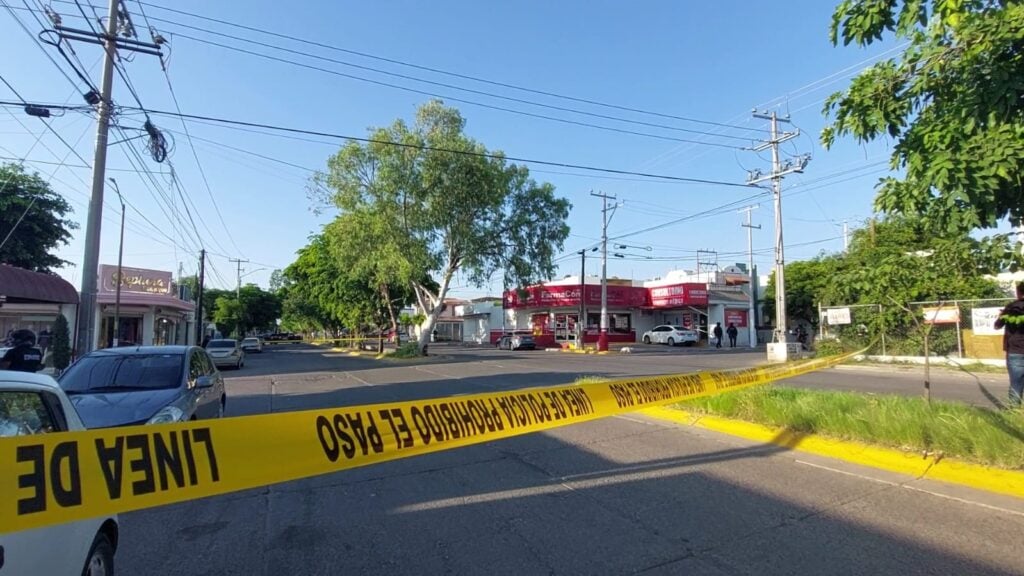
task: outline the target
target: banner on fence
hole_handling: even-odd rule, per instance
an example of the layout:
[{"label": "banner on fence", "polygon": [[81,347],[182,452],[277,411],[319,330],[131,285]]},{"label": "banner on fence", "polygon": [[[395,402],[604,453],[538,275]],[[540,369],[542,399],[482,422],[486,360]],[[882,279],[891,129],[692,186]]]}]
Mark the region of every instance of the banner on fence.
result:
[{"label": "banner on fence", "polygon": [[974,308],[972,311],[972,330],[975,335],[992,335],[1001,336],[1003,333],[1003,329],[995,329],[994,324],[999,315],[1002,310],[1000,307],[987,307],[983,308]]},{"label": "banner on fence", "polygon": [[923,308],[924,320],[926,324],[958,324],[960,321],[960,312],[958,306],[939,306],[937,307],[929,307]]},{"label": "banner on fence", "polygon": [[850,308],[845,307],[843,308],[831,308],[827,310],[827,321],[829,325],[847,325],[851,324],[851,315]]}]

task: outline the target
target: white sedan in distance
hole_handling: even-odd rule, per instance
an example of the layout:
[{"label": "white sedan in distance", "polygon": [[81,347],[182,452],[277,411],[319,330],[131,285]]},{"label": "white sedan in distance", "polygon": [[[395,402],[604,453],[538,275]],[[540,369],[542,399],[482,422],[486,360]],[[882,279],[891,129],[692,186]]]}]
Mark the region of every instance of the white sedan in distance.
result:
[{"label": "white sedan in distance", "polygon": [[660,325],[644,333],[642,340],[644,344],[649,344],[653,343],[662,344],[673,346],[680,344],[690,346],[699,342],[699,332],[680,326],[664,325]]}]

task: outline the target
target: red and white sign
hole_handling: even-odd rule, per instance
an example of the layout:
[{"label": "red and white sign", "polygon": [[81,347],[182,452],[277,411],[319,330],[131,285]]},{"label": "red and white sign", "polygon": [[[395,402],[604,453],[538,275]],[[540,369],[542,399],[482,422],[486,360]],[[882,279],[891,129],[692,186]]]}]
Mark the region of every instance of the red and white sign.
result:
[{"label": "red and white sign", "polygon": [[[580,304],[580,286],[532,286],[525,289],[525,299],[519,291],[510,291],[506,296],[506,306],[510,308],[545,307],[554,308],[578,308]],[[607,286],[607,300],[609,306],[618,307],[639,307],[645,305],[647,298],[647,289],[642,287],[622,286]],[[587,285],[585,292],[587,306],[599,306],[601,302],[601,286]]]},{"label": "red and white sign", "polygon": [[748,310],[725,309],[725,326],[732,324],[739,328],[747,326]]},{"label": "red and white sign", "polygon": [[957,324],[960,320],[960,312],[958,306],[943,306],[939,307],[931,307],[923,309],[924,319],[925,323],[930,324]]},{"label": "red and white sign", "polygon": [[696,283],[685,283],[654,288],[650,288],[650,305],[655,308],[669,308],[687,306],[706,306],[708,302],[708,293],[705,285]]}]

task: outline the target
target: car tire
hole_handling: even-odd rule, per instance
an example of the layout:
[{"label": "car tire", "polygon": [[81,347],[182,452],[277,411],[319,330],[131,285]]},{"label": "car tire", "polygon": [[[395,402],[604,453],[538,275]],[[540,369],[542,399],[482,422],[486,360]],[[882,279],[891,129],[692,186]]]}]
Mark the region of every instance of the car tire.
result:
[{"label": "car tire", "polygon": [[651,338],[648,336],[644,336],[643,339],[643,343],[649,345],[651,342]]},{"label": "car tire", "polygon": [[673,347],[675,346],[675,342],[674,338],[670,337],[669,337],[667,341],[667,345],[671,347]]},{"label": "car tire", "polygon": [[113,576],[114,572],[114,546],[107,534],[100,532],[96,536],[90,549],[82,572],[83,576]]}]

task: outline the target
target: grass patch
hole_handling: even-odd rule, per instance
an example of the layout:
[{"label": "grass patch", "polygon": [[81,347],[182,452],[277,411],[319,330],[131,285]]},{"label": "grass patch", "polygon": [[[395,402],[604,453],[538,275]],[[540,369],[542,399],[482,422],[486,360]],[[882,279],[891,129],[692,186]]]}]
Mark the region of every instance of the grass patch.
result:
[{"label": "grass patch", "polygon": [[394,351],[383,354],[381,357],[391,359],[414,359],[423,358],[419,350],[418,344],[414,342],[410,342],[402,345]]},{"label": "grass patch", "polygon": [[782,387],[758,387],[680,403],[673,407],[697,413],[710,414],[787,429],[795,432],[810,433],[918,452],[928,451],[992,466],[1017,470],[1024,469],[1024,411],[994,412],[957,403],[934,401],[929,406],[923,399],[895,396],[806,390]]}]

